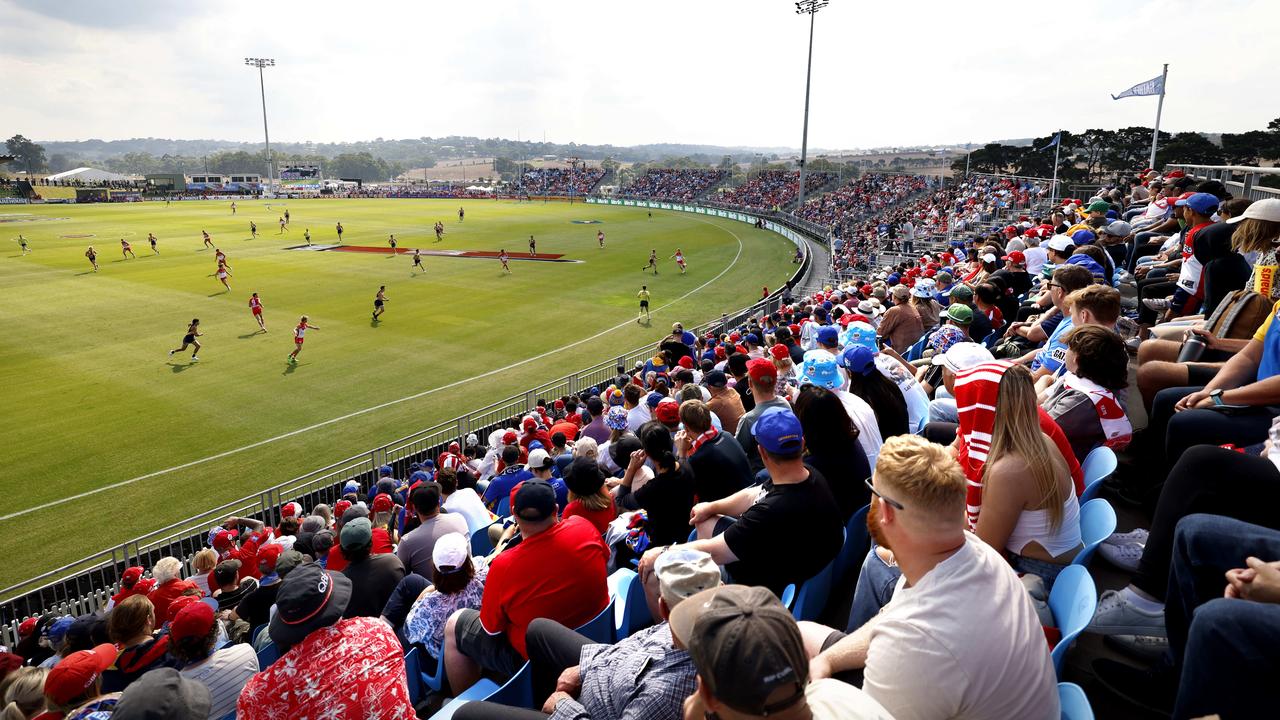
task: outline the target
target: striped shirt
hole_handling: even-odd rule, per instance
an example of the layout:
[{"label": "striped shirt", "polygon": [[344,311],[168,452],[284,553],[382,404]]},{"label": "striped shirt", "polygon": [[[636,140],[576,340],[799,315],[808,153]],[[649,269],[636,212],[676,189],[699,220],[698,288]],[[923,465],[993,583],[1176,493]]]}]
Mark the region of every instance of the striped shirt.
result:
[{"label": "striped shirt", "polygon": [[190,665],[180,671],[183,676],[203,684],[209,689],[211,701],[209,718],[222,718],[236,709],[236,703],[241,691],[250,678],[259,671],[258,659],[251,644],[237,644],[228,646],[215,652],[204,661]]}]

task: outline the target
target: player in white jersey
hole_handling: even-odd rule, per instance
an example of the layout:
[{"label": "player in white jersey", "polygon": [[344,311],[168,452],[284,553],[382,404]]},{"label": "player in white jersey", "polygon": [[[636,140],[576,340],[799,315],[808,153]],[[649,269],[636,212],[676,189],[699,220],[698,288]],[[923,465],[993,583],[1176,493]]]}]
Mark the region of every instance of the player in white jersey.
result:
[{"label": "player in white jersey", "polygon": [[685,274],[686,270],[686,264],[684,256],[681,249],[677,247],[677,249],[672,257],[680,269],[681,274]]}]

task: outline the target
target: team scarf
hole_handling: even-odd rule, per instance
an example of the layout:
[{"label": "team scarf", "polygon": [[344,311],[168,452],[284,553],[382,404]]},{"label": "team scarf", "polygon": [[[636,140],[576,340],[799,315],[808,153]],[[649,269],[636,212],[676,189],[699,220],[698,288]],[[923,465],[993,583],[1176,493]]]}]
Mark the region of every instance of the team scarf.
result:
[{"label": "team scarf", "polygon": [[1092,402],[1105,436],[1104,445],[1115,450],[1120,450],[1126,447],[1132,439],[1133,428],[1125,412],[1112,391],[1102,387],[1092,381],[1078,376],[1067,371],[1061,379],[1065,386],[1083,394]]},{"label": "team scarf", "polygon": [[[1008,361],[993,361],[976,366],[956,374],[955,391],[959,422],[954,450],[955,456],[966,476],[966,514],[971,529],[975,528],[981,508],[983,471],[990,448],[995,420],[999,384],[1004,374],[1015,363]],[[1082,472],[1065,436],[1055,422],[1042,407],[1036,407],[1040,429],[1056,446],[1071,475],[1076,494],[1082,493],[1084,489]]]},{"label": "team scarf", "polygon": [[718,431],[713,427],[711,428],[694,439],[692,443],[689,455],[691,456],[697,453],[697,452],[701,446],[710,441],[715,439],[718,435]]}]

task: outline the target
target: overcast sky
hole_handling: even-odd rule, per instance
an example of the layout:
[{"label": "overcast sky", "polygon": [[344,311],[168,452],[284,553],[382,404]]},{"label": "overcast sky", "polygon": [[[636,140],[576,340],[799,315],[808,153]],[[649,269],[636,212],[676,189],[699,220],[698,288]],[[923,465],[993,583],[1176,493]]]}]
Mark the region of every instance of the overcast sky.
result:
[{"label": "overcast sky", "polygon": [[[267,71],[267,103],[273,138],[289,141],[332,141],[450,135],[501,136],[622,145],[661,142],[798,147],[801,139],[807,23],[787,0],[391,2],[169,2],[165,0],[0,0],[0,132],[42,139],[201,138],[258,141],[262,134],[257,72],[242,65],[244,56],[274,57],[279,65]],[[1280,113],[1276,77],[1280,3],[1275,0],[1016,2],[834,0],[817,15],[809,146],[827,148],[970,142],[1046,135],[1055,130],[1152,124],[1157,106],[1155,97],[1111,101],[1109,95],[1159,74],[1163,62],[1171,63],[1163,130],[1241,131],[1262,128]]]}]

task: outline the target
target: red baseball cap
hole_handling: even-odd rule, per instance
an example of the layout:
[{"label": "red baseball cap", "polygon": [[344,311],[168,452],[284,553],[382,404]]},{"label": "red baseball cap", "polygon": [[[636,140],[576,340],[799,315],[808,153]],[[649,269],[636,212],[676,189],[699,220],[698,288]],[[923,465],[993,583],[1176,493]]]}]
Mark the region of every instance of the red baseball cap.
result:
[{"label": "red baseball cap", "polygon": [[766,384],[776,382],[777,371],[771,362],[762,358],[751,359],[747,364],[747,372],[750,378],[758,384]]},{"label": "red baseball cap", "polygon": [[716,359],[723,359],[727,358],[727,352],[723,345],[717,345],[714,350]]},{"label": "red baseball cap", "polygon": [[214,626],[215,616],[213,608],[204,602],[197,600],[183,606],[170,625],[170,635],[173,640],[179,640],[189,637],[207,637]]},{"label": "red baseball cap", "polygon": [[199,598],[193,595],[182,595],[171,601],[166,613],[165,621],[171,623],[175,620],[180,611],[184,608],[193,603],[199,603],[203,604]]},{"label": "red baseball cap", "polygon": [[1005,228],[1004,231],[1007,234],[1014,235],[1018,234],[1019,228],[1016,226],[1010,225]]},{"label": "red baseball cap", "polygon": [[287,502],[281,508],[281,514],[282,518],[296,517],[301,514],[302,508],[300,504],[296,502]]},{"label": "red baseball cap", "polygon": [[659,402],[654,412],[655,417],[658,421],[669,425],[679,423],[679,403],[669,397]]},{"label": "red baseball cap", "polygon": [[1007,254],[1006,259],[1016,264],[1025,265],[1026,261],[1025,254],[1021,251],[1013,251]]},{"label": "red baseball cap", "polygon": [[386,493],[381,493],[374,498],[372,505],[373,512],[390,512],[394,506],[394,503],[391,497]]},{"label": "red baseball cap", "polygon": [[793,337],[798,337],[802,327],[798,324],[793,323],[789,325],[789,329],[791,332]]},{"label": "red baseball cap", "polygon": [[73,701],[86,695],[104,671],[113,665],[118,655],[116,648],[110,644],[103,644],[92,649],[74,652],[63,659],[49,672],[45,680],[44,691],[46,698],[56,705],[68,705]]},{"label": "red baseball cap", "polygon": [[729,337],[730,341],[735,342],[735,343],[741,340],[742,337],[740,333],[736,332],[732,332]]},{"label": "red baseball cap", "polygon": [[686,355],[681,357],[677,364],[682,368],[691,369],[695,366],[692,358]]},{"label": "red baseball cap", "polygon": [[502,443],[505,445],[515,444],[518,438],[518,434],[514,431],[510,430],[503,434]]},{"label": "red baseball cap", "polygon": [[273,543],[265,546],[257,552],[257,558],[262,572],[269,574],[275,572],[276,563],[279,557],[284,550],[283,545]]},{"label": "red baseball cap", "polygon": [[336,502],[334,506],[334,519],[340,519],[343,515],[352,505],[351,501],[343,499]]},{"label": "red baseball cap", "polygon": [[553,408],[557,410],[561,410],[565,409],[565,404],[563,400],[558,399],[553,402]]},{"label": "red baseball cap", "polygon": [[770,348],[770,355],[777,359],[785,359],[790,357],[789,349],[784,345],[779,343],[774,345]]},{"label": "red baseball cap", "polygon": [[531,417],[525,417],[522,423],[522,426],[525,431],[533,431],[536,427],[536,421]]},{"label": "red baseball cap", "polygon": [[213,544],[214,550],[222,551],[230,549],[234,545],[234,540],[238,535],[238,531],[225,529],[220,531],[214,536]]},{"label": "red baseball cap", "polygon": [[138,566],[134,566],[126,569],[121,576],[121,586],[126,589],[132,588],[142,577],[144,571],[142,567]]},{"label": "red baseball cap", "polygon": [[38,620],[34,618],[28,618],[20,623],[18,630],[19,636],[24,638],[32,634],[35,630]]}]

